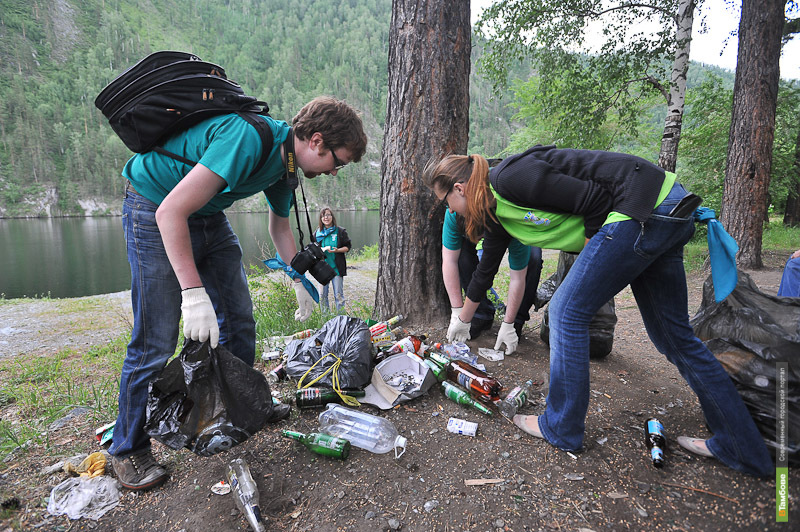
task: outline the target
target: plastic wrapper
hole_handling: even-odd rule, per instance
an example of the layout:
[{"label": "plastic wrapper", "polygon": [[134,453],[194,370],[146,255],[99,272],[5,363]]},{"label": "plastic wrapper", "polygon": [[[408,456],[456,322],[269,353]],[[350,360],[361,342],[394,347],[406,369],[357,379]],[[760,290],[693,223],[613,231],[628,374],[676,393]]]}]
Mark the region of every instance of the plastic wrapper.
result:
[{"label": "plastic wrapper", "polygon": [[[612,298],[600,308],[593,318],[589,325],[590,347],[590,359],[601,359],[607,356],[612,350],[615,327],[617,322],[614,299]],[[551,300],[556,290],[576,260],[578,254],[560,251],[557,271],[546,280],[542,282],[537,290],[534,306],[536,311]],[[540,330],[540,338],[549,346],[549,306],[543,314],[542,322]]]},{"label": "plastic wrapper", "polygon": [[117,480],[106,476],[99,476],[95,477],[72,477],[60,483],[52,489],[47,509],[51,515],[60,515],[65,514],[72,519],[87,518],[97,520],[110,510],[118,505],[120,496]]},{"label": "plastic wrapper", "polygon": [[270,388],[265,376],[234,356],[221,345],[212,350],[207,342],[201,343],[189,340],[185,345],[179,356],[169,362],[157,379],[150,384],[146,413],[145,432],[173,449],[187,448],[200,456],[211,456],[241,443],[264,426],[272,413],[273,406]]},{"label": "plastic wrapper", "polygon": [[761,292],[746,273],[739,270],[737,288],[721,303],[715,303],[711,276],[705,282],[701,307],[691,321],[696,335],[703,340],[730,376],[770,450],[774,453],[778,446],[776,439],[777,422],[776,379],[776,362],[788,362],[788,371],[786,376],[787,420],[788,433],[787,452],[790,463],[800,463],[800,299],[779,297]]},{"label": "plastic wrapper", "polygon": [[[332,353],[342,360],[338,368],[338,383],[341,388],[362,388],[371,380],[371,333],[363,320],[340,314],[327,322],[313,335],[302,340],[292,340],[283,351],[286,357],[285,369],[288,376],[297,379],[302,377],[311,369],[303,381],[308,384],[327,371],[326,375],[314,385],[333,387],[333,372],[329,370],[338,360],[334,357],[324,355]],[[322,357],[326,357],[320,363],[314,366]]]}]

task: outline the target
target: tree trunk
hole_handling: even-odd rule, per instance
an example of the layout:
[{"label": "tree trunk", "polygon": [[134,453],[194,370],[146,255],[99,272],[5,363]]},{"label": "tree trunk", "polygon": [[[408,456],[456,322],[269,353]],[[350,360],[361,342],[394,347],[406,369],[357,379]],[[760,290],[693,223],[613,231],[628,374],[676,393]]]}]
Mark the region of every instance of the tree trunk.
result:
[{"label": "tree trunk", "polygon": [[678,149],[680,138],[683,118],[692,29],[694,11],[698,0],[680,0],[676,21],[676,50],[672,69],[670,87],[667,104],[668,108],[659,156],[658,163],[661,168],[671,172],[675,172]]},{"label": "tree trunk", "polygon": [[739,40],[725,181],[723,193],[721,222],[739,245],[738,261],[741,268],[762,268],[761,251],[763,226],[770,175],[779,75],[779,62],[784,13],[785,0],[743,0],[738,36]]},{"label": "tree trunk", "polygon": [[443,210],[437,208],[436,196],[422,182],[422,170],[429,159],[451,152],[466,154],[468,137],[469,83],[471,42],[470,5],[468,0],[393,0],[389,48],[389,85],[381,170],[382,174],[379,240],[379,266],[375,309],[378,316],[385,318],[400,312],[413,324],[428,324],[445,321],[449,306],[441,274],[441,234]]},{"label": "tree trunk", "polygon": [[798,134],[796,142],[795,161],[792,170],[793,185],[788,194],[783,224],[790,227],[795,227],[800,226],[800,128],[798,128]]}]

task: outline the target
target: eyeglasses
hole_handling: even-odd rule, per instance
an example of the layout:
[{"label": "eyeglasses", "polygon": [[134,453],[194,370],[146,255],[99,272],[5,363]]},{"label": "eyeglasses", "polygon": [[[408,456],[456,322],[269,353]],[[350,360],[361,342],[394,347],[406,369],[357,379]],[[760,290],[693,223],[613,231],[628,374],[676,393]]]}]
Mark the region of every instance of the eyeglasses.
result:
[{"label": "eyeglasses", "polygon": [[332,214],[330,213],[326,213],[321,216],[323,218],[328,218],[332,217]]},{"label": "eyeglasses", "polygon": [[339,170],[348,164],[349,163],[344,163],[336,156],[335,151],[331,148],[329,148],[330,152],[331,152],[334,164],[334,165],[333,171],[337,171]]},{"label": "eyeglasses", "polygon": [[[438,206],[437,209],[445,208],[449,208],[447,201],[449,194],[453,191],[455,183],[453,183],[445,195],[440,201]],[[463,183],[459,181],[456,183]]]}]

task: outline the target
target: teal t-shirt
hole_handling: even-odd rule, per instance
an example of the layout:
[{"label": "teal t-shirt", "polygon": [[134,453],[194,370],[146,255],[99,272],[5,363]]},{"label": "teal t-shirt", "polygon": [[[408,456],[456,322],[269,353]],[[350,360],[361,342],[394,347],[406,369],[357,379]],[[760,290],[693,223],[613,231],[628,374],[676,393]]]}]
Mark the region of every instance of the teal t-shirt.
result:
[{"label": "teal t-shirt", "polygon": [[[458,228],[456,213],[452,212],[447,208],[445,215],[442,233],[442,242],[445,248],[453,251],[460,250],[465,236]],[[521,270],[528,266],[530,258],[530,248],[522,244],[516,239],[512,239],[508,247],[509,255],[509,265],[510,269],[517,271]]]},{"label": "teal t-shirt", "polygon": [[[318,240],[320,247],[324,247],[328,246],[334,248],[340,247],[338,241],[338,226],[329,234],[325,235],[321,241]],[[334,270],[337,276],[341,275],[335,263],[335,254],[332,252],[324,252],[325,258],[325,262],[329,264]]]},{"label": "teal t-shirt", "polygon": [[[237,201],[263,191],[273,212],[282,217],[289,217],[292,191],[282,179],[285,172],[280,153],[280,146],[288,136],[289,126],[285,122],[262,116],[271,129],[274,136],[273,148],[265,164],[255,175],[250,175],[261,157],[262,141],[256,129],[235,113],[210,118],[169,138],[163,145],[164,149],[202,164],[224,179],[228,185],[195,214],[202,216],[218,213]],[[138,193],[158,205],[193,167],[152,151],[134,155],[124,167],[122,175],[130,181]]]}]

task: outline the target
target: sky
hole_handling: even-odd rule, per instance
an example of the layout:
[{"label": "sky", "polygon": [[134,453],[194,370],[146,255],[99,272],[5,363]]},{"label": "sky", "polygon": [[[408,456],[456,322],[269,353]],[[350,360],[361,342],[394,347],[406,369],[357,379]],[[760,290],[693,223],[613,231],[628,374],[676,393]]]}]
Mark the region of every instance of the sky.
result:
[{"label": "sky", "polygon": [[[694,23],[690,55],[691,60],[719,66],[735,71],[738,43],[736,36],[731,36],[730,32],[738,30],[741,1],[732,2],[736,7],[729,6],[730,0],[703,0],[700,15],[696,11]],[[800,79],[800,35],[783,47],[780,65],[780,74],[782,79]],[[471,13],[473,24],[482,9],[491,4],[493,0],[471,0]],[[706,16],[707,33],[700,33],[700,16]]]}]

